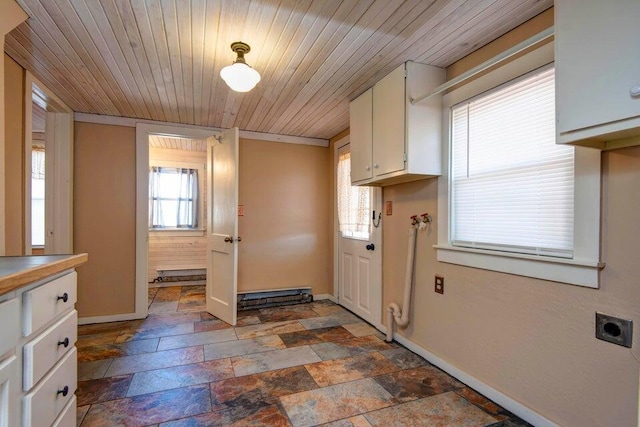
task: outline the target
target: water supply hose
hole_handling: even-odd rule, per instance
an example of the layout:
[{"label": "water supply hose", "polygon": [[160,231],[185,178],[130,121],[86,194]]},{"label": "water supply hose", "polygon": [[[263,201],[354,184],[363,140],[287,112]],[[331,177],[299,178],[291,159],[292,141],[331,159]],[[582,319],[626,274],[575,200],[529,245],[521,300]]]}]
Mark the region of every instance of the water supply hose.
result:
[{"label": "water supply hose", "polygon": [[404,293],[402,311],[396,303],[389,303],[387,310],[388,314],[387,325],[386,342],[393,342],[393,335],[394,321],[398,326],[403,327],[407,326],[409,322],[411,292],[412,292],[413,275],[415,252],[417,229],[421,222],[413,215],[411,225],[409,229],[408,250],[405,277]]}]

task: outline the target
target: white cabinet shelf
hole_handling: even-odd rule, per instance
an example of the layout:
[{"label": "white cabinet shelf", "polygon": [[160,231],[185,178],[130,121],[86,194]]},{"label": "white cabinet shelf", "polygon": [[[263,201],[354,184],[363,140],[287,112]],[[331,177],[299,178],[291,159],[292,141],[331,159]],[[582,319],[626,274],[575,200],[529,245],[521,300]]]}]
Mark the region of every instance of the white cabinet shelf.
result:
[{"label": "white cabinet shelf", "polygon": [[595,147],[605,149],[630,144],[622,139],[640,135],[640,94],[633,95],[634,89],[640,89],[640,26],[637,20],[640,16],[640,2],[636,0],[557,0],[555,4],[555,39],[556,101],[558,142]]},{"label": "white cabinet shelf", "polygon": [[428,93],[443,82],[445,77],[443,69],[413,62],[407,62],[398,67],[368,90],[350,103],[351,178],[354,185],[388,185],[441,175],[441,96],[434,96],[415,105],[411,104],[411,99]]}]

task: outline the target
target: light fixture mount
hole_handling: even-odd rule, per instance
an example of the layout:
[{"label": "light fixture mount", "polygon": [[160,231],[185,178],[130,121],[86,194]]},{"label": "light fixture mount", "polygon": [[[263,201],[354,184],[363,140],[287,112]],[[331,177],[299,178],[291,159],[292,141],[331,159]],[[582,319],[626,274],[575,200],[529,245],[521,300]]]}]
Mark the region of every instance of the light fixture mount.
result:
[{"label": "light fixture mount", "polygon": [[235,62],[246,63],[245,58],[244,60],[244,55],[250,52],[250,46],[244,42],[238,41],[237,42],[233,42],[231,45],[231,50],[235,52],[237,54],[237,58]]},{"label": "light fixture mount", "polygon": [[248,44],[241,41],[231,43],[231,48],[237,55],[236,60],[230,65],[223,68],[220,72],[220,74],[223,79],[232,90],[239,92],[247,92],[254,88],[256,84],[260,81],[260,74],[250,66],[246,62],[244,55],[250,51],[250,47]]}]

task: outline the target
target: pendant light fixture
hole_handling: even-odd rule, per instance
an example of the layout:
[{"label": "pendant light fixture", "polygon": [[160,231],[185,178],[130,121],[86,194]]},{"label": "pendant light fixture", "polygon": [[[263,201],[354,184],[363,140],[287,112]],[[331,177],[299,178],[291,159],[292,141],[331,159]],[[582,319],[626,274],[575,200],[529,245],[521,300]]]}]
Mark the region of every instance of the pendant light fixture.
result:
[{"label": "pendant light fixture", "polygon": [[261,78],[259,73],[247,64],[243,56],[250,51],[250,47],[248,44],[239,41],[231,44],[231,50],[237,53],[237,57],[233,64],[225,67],[221,70],[220,75],[229,87],[233,90],[239,92],[247,92],[254,88]]}]

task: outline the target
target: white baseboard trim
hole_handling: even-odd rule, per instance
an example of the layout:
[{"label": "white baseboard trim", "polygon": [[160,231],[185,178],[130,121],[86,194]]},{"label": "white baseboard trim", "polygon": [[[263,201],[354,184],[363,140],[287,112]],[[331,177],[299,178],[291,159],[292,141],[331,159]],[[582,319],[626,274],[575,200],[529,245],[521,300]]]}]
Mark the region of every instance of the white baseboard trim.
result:
[{"label": "white baseboard trim", "polygon": [[100,323],[106,323],[111,322],[132,320],[141,319],[146,317],[145,315],[141,315],[137,313],[122,313],[124,314],[107,315],[103,316],[83,317],[78,319],[78,325],[82,325]]},{"label": "white baseboard trim", "polygon": [[428,351],[401,335],[394,333],[394,339],[408,349],[419,355],[434,365],[446,372],[490,399],[514,414],[531,424],[538,427],[558,427],[558,425],[534,411],[488,385],[469,374],[452,365],[439,357]]},{"label": "white baseboard trim", "polygon": [[329,300],[337,304],[338,304],[338,301],[333,295],[329,294],[315,294],[314,296],[314,300]]}]

